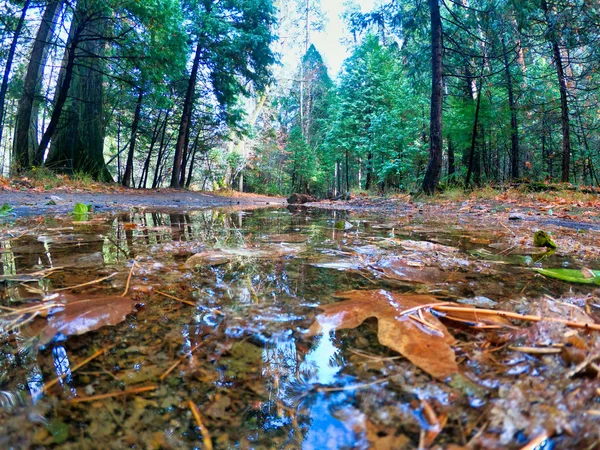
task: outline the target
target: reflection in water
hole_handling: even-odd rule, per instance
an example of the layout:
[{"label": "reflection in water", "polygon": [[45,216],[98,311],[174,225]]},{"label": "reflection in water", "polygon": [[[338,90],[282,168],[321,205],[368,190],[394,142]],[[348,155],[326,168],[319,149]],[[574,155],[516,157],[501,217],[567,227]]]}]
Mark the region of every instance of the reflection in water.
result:
[{"label": "reflection in water", "polygon": [[27,384],[32,400],[34,404],[42,397],[43,393],[44,382],[43,375],[38,365],[36,363],[31,369],[27,375]]},{"label": "reflection in water", "polygon": [[338,348],[336,348],[333,342],[333,331],[336,327],[332,324],[323,324],[323,333],[315,339],[316,343],[307,355],[301,366],[301,370],[310,375],[310,382],[326,385],[333,383],[336,379],[338,373],[342,368],[344,364],[340,361],[338,357],[340,353]]},{"label": "reflection in water", "polygon": [[[64,346],[57,346],[52,349],[52,354],[54,362],[54,366],[56,375],[59,379],[60,384],[64,386],[69,386],[72,382],[72,377],[69,359],[66,350]],[[74,387],[71,393],[76,394]]]},{"label": "reflection in water", "polygon": [[[190,213],[166,214],[155,212],[108,216],[91,225],[57,224],[43,230],[43,236],[25,235],[0,243],[3,275],[27,274],[52,267],[63,267],[26,289],[17,281],[2,286],[3,307],[35,302],[35,288],[50,292],[57,288],[86,283],[118,271],[122,275],[77,291],[82,295],[89,293],[120,295],[133,258],[137,262],[131,290],[145,305],[138,314],[118,325],[49,345],[47,349],[23,352],[10,341],[0,344],[0,392],[28,392],[32,401],[44,405],[43,383],[64,375],[58,405],[51,413],[71,428],[71,439],[81,439],[81,445],[91,447],[105,429],[120,447],[191,448],[200,440],[185,405],[191,400],[197,403],[220,448],[293,448],[316,449],[366,448],[366,416],[364,395],[377,395],[376,389],[359,391],[342,389],[370,381],[383,373],[383,365],[361,372],[348,370],[347,338],[335,337],[333,324],[322,324],[323,334],[309,339],[304,336],[319,304],[332,302],[335,291],[372,287],[372,280],[354,272],[328,269],[326,264],[356,263],[356,259],[376,258],[390,249],[384,245],[372,249],[388,237],[389,229],[366,226],[368,222],[355,222],[351,233],[334,229],[335,220],[349,220],[345,213],[331,212],[292,213],[282,210],[239,212],[209,210]],[[103,408],[70,405],[63,400],[91,392],[102,394],[143,386],[155,382],[160,388],[151,394],[101,404]],[[203,263],[192,269],[184,264],[191,255],[205,252],[226,255],[217,263]],[[72,362],[84,361],[93,351],[114,344],[115,349],[95,359],[85,370],[72,371]],[[153,287],[198,305],[183,304],[151,294]],[[159,376],[180,359],[182,363],[163,381]],[[367,351],[376,340],[372,338],[359,349]],[[434,238],[451,240],[437,229]],[[388,396],[395,395],[383,386],[378,387]],[[413,289],[399,283],[395,289]],[[17,336],[15,342],[23,342],[27,337]],[[193,357],[184,356],[194,348]]]}]

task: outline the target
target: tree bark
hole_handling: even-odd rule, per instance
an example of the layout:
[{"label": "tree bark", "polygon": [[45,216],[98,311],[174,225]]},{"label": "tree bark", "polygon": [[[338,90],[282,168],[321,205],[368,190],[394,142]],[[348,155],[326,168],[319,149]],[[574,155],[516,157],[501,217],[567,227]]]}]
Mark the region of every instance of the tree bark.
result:
[{"label": "tree bark", "polygon": [[187,189],[190,187],[193,176],[193,170],[195,162],[201,132],[199,131],[194,141],[192,148],[189,167],[187,177],[184,185]]},{"label": "tree bark", "polygon": [[568,89],[559,42],[558,31],[555,29],[556,25],[551,19],[548,5],[546,0],[542,0],[541,5],[546,16],[548,28],[548,34],[550,42],[552,46],[559,86],[561,113],[562,143],[562,161],[561,182],[569,182],[569,176],[571,152],[570,131],[570,125],[568,101]]},{"label": "tree bark", "polygon": [[202,51],[200,43],[198,43],[186,92],[175,151],[170,187],[175,188],[180,188],[184,186],[181,183],[182,165],[186,142],[189,142],[189,132],[192,112],[195,92],[195,88]]},{"label": "tree bark", "polygon": [[475,169],[476,175],[476,180],[478,185],[480,182],[480,162],[475,160],[481,156],[476,153],[476,144],[478,127],[479,123],[478,121],[479,117],[480,105],[482,94],[481,90],[482,86],[482,82],[483,78],[481,76],[479,87],[479,91],[477,95],[477,99],[474,119],[469,157],[468,171],[466,176],[465,187],[468,188],[470,183],[471,175]]},{"label": "tree bark", "polygon": [[455,157],[453,144],[450,136],[449,135],[447,140],[448,142],[448,179],[451,183],[454,179],[455,173]]},{"label": "tree bark", "polygon": [[12,42],[7,55],[5,68],[1,85],[0,86],[0,145],[2,140],[5,98],[8,88],[9,78],[16,49],[18,40],[20,36],[25,20],[26,14],[30,4],[30,0],[26,0],[23,7],[19,20],[15,29]]},{"label": "tree bark", "polygon": [[372,152],[368,152],[367,161],[365,187],[365,191],[369,191],[372,185],[373,179],[373,154]]},{"label": "tree bark", "polygon": [[504,66],[507,86],[510,115],[511,129],[511,179],[519,179],[519,160],[520,156],[519,145],[518,126],[516,105],[514,97],[512,76],[509,65],[505,41],[503,37],[502,42],[502,49],[504,57]]},{"label": "tree bark", "polygon": [[126,187],[131,187],[133,178],[133,164],[136,140],[137,131],[139,124],[141,112],[141,108],[143,99],[143,93],[141,89],[139,90],[138,96],[133,120],[132,125],[130,142],[125,171],[123,176],[122,185]]},{"label": "tree bark", "polygon": [[144,164],[138,187],[140,190],[142,187],[146,188],[148,176],[149,169],[154,147],[157,141],[160,134],[161,128],[162,110],[160,110],[154,127],[149,148]]},{"label": "tree bark", "polygon": [[164,145],[165,138],[168,121],[169,116],[170,112],[167,112],[162,130],[162,132],[158,151],[155,169],[153,179],[152,185],[152,189],[157,188],[159,184],[159,180],[160,168],[162,165],[163,155],[165,146]]},{"label": "tree bark", "polygon": [[36,97],[39,93],[42,83],[42,78],[46,62],[48,45],[53,35],[62,0],[51,0],[45,8],[35,39],[23,84],[23,91],[19,103],[17,112],[13,146],[13,172],[18,172],[32,166],[40,166],[43,162],[34,152],[37,147],[37,116]]},{"label": "tree bark", "polygon": [[75,54],[79,41],[80,29],[77,27],[65,50],[66,64],[64,67],[64,75],[61,83],[58,87],[55,104],[50,120],[41,140],[37,150],[37,155],[44,155],[57,127],[64,106],[67,99],[69,89],[71,85],[72,78],[75,59]]},{"label": "tree bark", "polygon": [[438,0],[429,0],[431,28],[431,33],[432,53],[431,57],[432,75],[432,84],[430,118],[430,139],[429,160],[426,172],[423,180],[422,189],[427,194],[433,194],[438,186],[442,164],[442,114],[443,92],[443,57],[442,34],[442,27],[440,11]]}]

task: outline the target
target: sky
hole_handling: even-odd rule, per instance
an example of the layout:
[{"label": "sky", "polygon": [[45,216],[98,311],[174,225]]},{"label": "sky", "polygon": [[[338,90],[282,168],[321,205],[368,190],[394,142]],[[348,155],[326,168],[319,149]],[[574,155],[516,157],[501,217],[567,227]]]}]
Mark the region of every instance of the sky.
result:
[{"label": "sky", "polygon": [[[327,18],[327,22],[323,31],[317,33],[313,33],[312,42],[323,57],[330,70],[330,76],[334,76],[338,73],[345,58],[349,56],[344,46],[340,43],[340,39],[344,36],[344,24],[340,16],[344,9],[343,0],[321,0],[321,7],[323,12]],[[361,8],[362,12],[369,12],[374,6],[375,0],[354,0]]]}]

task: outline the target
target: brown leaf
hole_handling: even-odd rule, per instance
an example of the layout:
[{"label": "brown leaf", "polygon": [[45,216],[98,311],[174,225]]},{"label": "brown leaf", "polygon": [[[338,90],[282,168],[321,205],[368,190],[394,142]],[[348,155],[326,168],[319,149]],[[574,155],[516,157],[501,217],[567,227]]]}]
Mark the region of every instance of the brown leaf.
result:
[{"label": "brown leaf", "polygon": [[415,267],[410,265],[405,259],[399,257],[381,258],[373,268],[390,279],[407,282],[429,284],[442,283],[451,277],[453,281],[459,280],[464,277],[459,273],[445,272],[436,267]]},{"label": "brown leaf", "polygon": [[342,293],[336,296],[347,300],[321,307],[325,312],[319,315],[307,334],[312,335],[331,330],[355,328],[362,324],[367,318],[374,317],[378,319],[378,338],[380,343],[401,354],[414,364],[435,378],[444,379],[458,372],[455,356],[451,346],[455,341],[446,328],[435,316],[425,309],[420,310],[420,315],[401,314],[412,308],[418,308],[425,305],[439,303],[436,298],[428,295],[403,295],[388,292],[384,290],[364,291],[355,290]]},{"label": "brown leaf", "polygon": [[36,328],[41,331],[39,344],[49,343],[56,334],[61,333],[66,336],[73,335],[80,335],[107,326],[113,326],[125,320],[127,315],[133,313],[136,302],[129,297],[113,296],[97,296],[66,294],[59,294],[58,301],[64,304],[57,312],[52,311],[47,320]]}]

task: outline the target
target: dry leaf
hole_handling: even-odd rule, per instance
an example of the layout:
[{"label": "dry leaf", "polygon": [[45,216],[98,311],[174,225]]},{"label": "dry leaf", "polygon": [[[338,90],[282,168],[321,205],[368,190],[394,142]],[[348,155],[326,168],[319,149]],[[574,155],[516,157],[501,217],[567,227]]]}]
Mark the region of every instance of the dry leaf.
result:
[{"label": "dry leaf", "polygon": [[43,345],[53,339],[56,334],[61,333],[66,336],[73,335],[80,335],[107,326],[113,326],[125,320],[126,316],[134,312],[136,302],[129,297],[113,296],[96,296],[65,294],[60,294],[55,301],[62,302],[62,306],[53,310],[44,322],[39,321],[31,327],[39,333],[39,344]]},{"label": "dry leaf", "polygon": [[347,300],[319,307],[326,311],[318,317],[307,333],[311,336],[325,331],[357,327],[370,317],[375,317],[378,321],[378,338],[380,343],[401,354],[414,364],[435,378],[444,379],[458,372],[455,356],[451,346],[455,341],[446,328],[435,316],[425,309],[414,315],[402,314],[403,311],[440,302],[434,297],[427,295],[404,295],[391,293],[384,290],[364,291],[355,290],[342,293],[336,296]]}]

